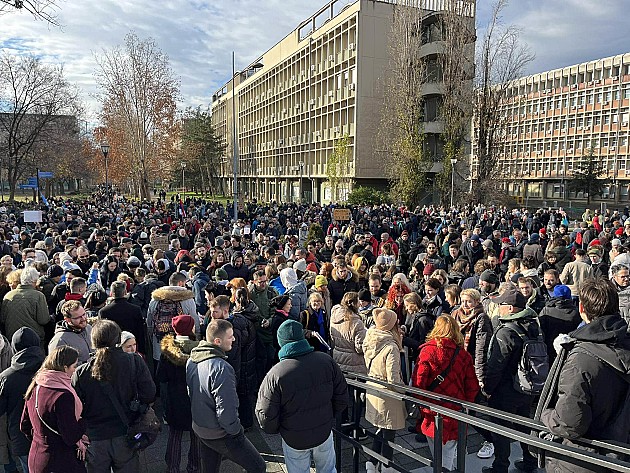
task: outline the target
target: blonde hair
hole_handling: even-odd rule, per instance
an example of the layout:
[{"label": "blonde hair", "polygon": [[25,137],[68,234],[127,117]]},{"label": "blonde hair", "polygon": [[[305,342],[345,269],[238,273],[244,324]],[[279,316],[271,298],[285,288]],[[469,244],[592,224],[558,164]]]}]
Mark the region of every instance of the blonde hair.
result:
[{"label": "blonde hair", "polygon": [[464,339],[459,325],[455,319],[448,315],[442,315],[437,318],[434,327],[426,337],[426,341],[435,340],[438,347],[442,347],[441,340],[444,339],[449,339],[454,341],[456,345],[461,347],[464,343]]},{"label": "blonde hair", "polygon": [[322,295],[318,292],[314,292],[310,294],[308,298],[308,305],[310,306],[313,301],[315,300],[319,300],[322,304],[323,305],[324,304],[324,300]]},{"label": "blonde hair", "polygon": [[461,292],[460,296],[460,300],[463,296],[467,296],[472,299],[478,302],[481,300],[481,295],[479,291],[473,288],[468,288],[470,289],[465,289]]}]

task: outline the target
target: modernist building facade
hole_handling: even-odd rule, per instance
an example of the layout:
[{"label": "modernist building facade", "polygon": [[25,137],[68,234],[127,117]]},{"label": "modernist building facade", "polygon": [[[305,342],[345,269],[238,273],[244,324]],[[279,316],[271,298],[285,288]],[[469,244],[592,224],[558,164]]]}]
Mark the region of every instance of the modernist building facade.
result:
[{"label": "modernist building facade", "polygon": [[594,198],[603,202],[627,205],[630,201],[630,167],[628,141],[630,133],[630,53],[610,57],[524,77],[510,84],[501,111],[506,121],[505,136],[500,147],[500,167],[504,176],[508,193],[531,204],[566,205],[575,201],[579,206],[586,198],[583,192],[570,190],[567,182],[571,179],[574,167],[591,150],[604,164],[609,182],[601,196]]},{"label": "modernist building facade", "polygon": [[[426,14],[422,25],[436,21],[448,0],[332,0],[283,39],[240,72],[213,95],[212,110],[213,123],[227,146],[220,173],[230,188],[233,174],[233,113],[238,117],[236,124],[239,194],[244,198],[256,198],[261,200],[294,201],[302,199],[309,201],[343,200],[352,185],[386,186],[383,166],[376,157],[375,150],[383,97],[383,82],[389,62],[388,41],[392,23],[394,4],[420,5]],[[337,141],[346,136],[348,155],[347,182],[342,182],[337,196],[332,196],[327,180],[327,161]],[[467,12],[474,20],[474,1],[470,0]],[[427,43],[426,55],[436,54],[436,48]],[[435,37],[426,41],[439,42],[441,38]],[[429,129],[440,129],[434,124]]]}]

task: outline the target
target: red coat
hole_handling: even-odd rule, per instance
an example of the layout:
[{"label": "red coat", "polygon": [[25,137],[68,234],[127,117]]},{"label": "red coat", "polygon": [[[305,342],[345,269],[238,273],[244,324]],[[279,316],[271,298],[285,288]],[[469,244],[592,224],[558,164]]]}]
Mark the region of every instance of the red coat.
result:
[{"label": "red coat", "polygon": [[[421,346],[419,356],[413,372],[412,381],[413,386],[425,390],[448,366],[456,348],[455,342],[449,339],[441,339],[442,347],[438,347],[435,338]],[[462,348],[459,352],[450,371],[443,382],[436,387],[434,392],[455,398],[471,402],[474,400],[479,390],[479,384],[475,373],[473,360],[470,354]],[[443,443],[452,440],[456,440],[458,432],[457,421],[444,416],[443,421]],[[434,419],[435,413],[427,409],[423,409],[423,418],[421,422],[421,430],[426,436],[434,438]],[[457,411],[457,405],[445,402],[429,401]]]}]

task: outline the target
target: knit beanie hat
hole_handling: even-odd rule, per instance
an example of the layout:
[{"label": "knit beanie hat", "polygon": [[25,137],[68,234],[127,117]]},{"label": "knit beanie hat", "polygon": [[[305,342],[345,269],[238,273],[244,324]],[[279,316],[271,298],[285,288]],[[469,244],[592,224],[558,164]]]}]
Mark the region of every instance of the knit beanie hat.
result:
[{"label": "knit beanie hat", "polygon": [[322,275],[317,275],[315,279],[314,287],[317,288],[328,285],[328,281],[326,277]]},{"label": "knit beanie hat", "polygon": [[184,336],[190,336],[194,334],[195,325],[194,320],[191,316],[186,314],[182,314],[173,318],[171,323],[174,331],[177,335]]},{"label": "knit beanie hat", "polygon": [[306,272],[307,266],[305,259],[301,258],[302,259],[298,259],[293,265],[293,269],[296,271]]},{"label": "knit beanie hat", "polygon": [[130,332],[126,331],[122,331],[121,334],[120,346],[124,345],[127,341],[131,340],[136,338],[134,334]]},{"label": "knit beanie hat", "polygon": [[52,264],[47,270],[47,277],[51,278],[63,276],[64,272],[60,265]]},{"label": "knit beanie hat", "polygon": [[431,264],[427,264],[424,268],[423,271],[423,275],[431,275],[436,269],[435,265]]},{"label": "knit beanie hat", "polygon": [[282,309],[286,304],[290,298],[288,295],[281,295],[274,297],[270,302],[270,306],[277,309]]},{"label": "knit beanie hat", "polygon": [[372,298],[371,299],[371,294],[369,290],[365,288],[362,288],[358,293],[358,297],[359,301],[371,302]]},{"label": "knit beanie hat", "polygon": [[301,323],[291,319],[283,322],[278,329],[277,334],[278,343],[281,348],[288,343],[295,342],[300,340],[304,340],[304,329]]},{"label": "knit beanie hat", "polygon": [[480,276],[480,281],[482,281],[497,285],[500,283],[499,278],[496,273],[492,271],[487,269],[488,270],[484,270]]},{"label": "knit beanie hat", "polygon": [[373,318],[376,328],[380,330],[387,331],[391,330],[395,325],[397,321],[397,316],[395,312],[388,309],[380,308],[373,311]]}]

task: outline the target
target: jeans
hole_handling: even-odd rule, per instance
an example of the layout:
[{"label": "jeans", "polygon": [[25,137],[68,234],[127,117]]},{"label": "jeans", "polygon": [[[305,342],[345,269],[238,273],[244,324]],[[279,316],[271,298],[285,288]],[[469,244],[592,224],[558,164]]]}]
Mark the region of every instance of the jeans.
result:
[{"label": "jeans", "polygon": [[[442,445],[442,467],[450,471],[455,470],[457,465],[457,440],[451,440]],[[434,438],[426,436],[427,440],[429,449],[435,462],[434,445]]]},{"label": "jeans", "polygon": [[88,445],[86,456],[88,473],[109,473],[112,471],[115,473],[130,473],[139,472],[140,468],[140,464],[138,452],[129,448],[127,444],[126,436],[121,436],[110,439],[93,441]]},{"label": "jeans", "polygon": [[[499,390],[493,394],[489,401],[489,407],[526,417],[530,417],[530,410],[532,402],[532,397],[527,395],[518,393],[510,388]],[[510,463],[509,458],[511,441],[506,437],[493,433],[493,443],[495,448],[493,466],[494,471],[500,473],[507,473]],[[527,444],[521,443],[525,465],[533,468],[537,467],[537,459],[529,452]],[[502,425],[510,427],[528,434],[530,429],[498,419],[496,419],[496,423]]]},{"label": "jeans", "polygon": [[224,457],[239,465],[249,473],[266,473],[266,466],[265,462],[254,446],[245,436],[242,430],[239,434],[218,439],[207,439],[199,438],[201,469],[202,473],[218,473],[221,466],[222,458]]},{"label": "jeans", "polygon": [[282,439],[282,445],[287,473],[310,473],[311,458],[313,459],[317,473],[336,473],[335,458],[335,454],[332,431],[327,440],[318,446],[304,450],[298,450],[291,447]]}]

